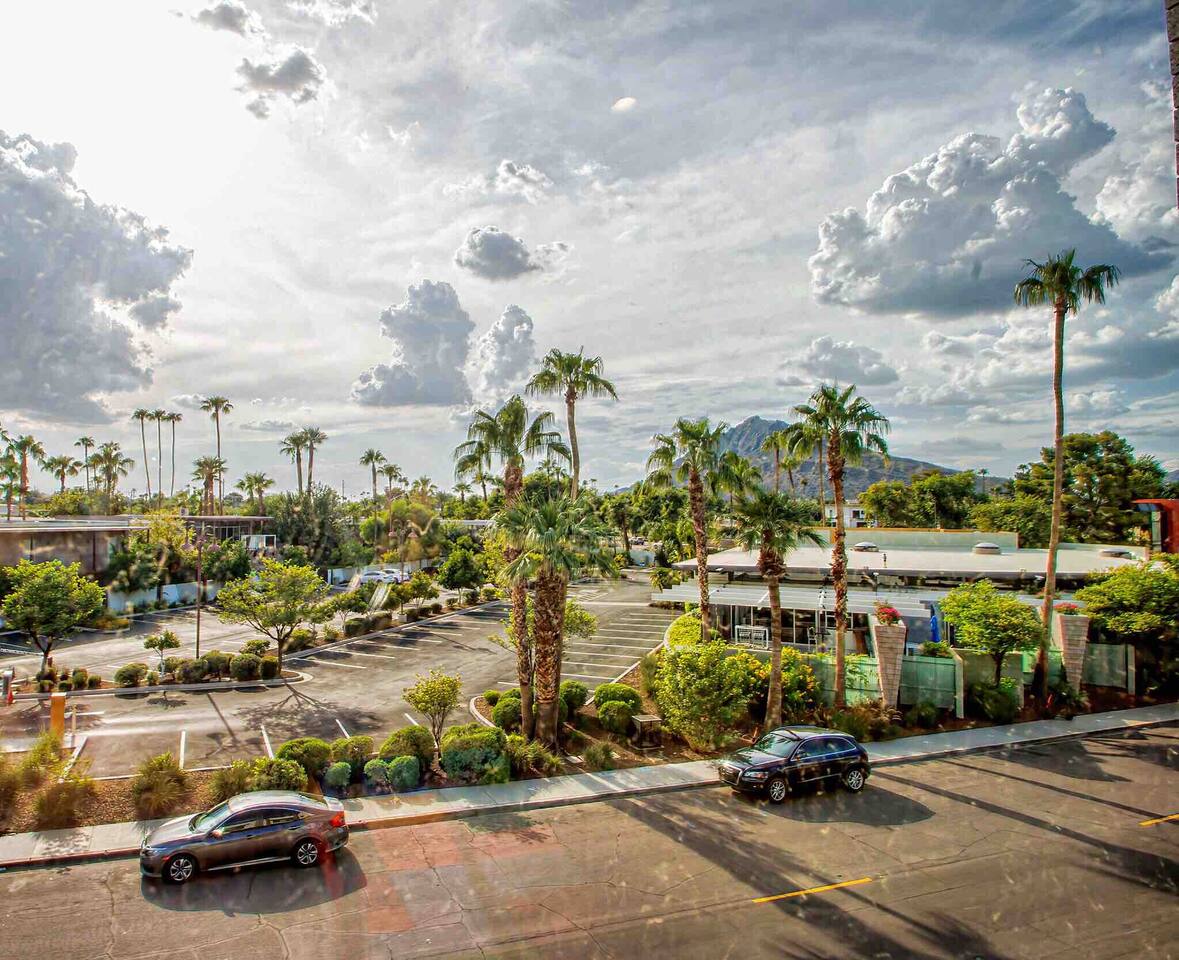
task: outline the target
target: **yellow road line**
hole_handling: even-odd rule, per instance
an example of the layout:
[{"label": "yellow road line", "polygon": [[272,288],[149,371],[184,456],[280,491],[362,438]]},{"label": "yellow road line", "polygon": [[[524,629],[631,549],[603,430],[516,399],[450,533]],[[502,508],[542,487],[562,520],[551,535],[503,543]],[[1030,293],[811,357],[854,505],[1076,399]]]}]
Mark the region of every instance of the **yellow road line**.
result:
[{"label": "yellow road line", "polygon": [[1179,820],[1179,813],[1174,814],[1152,819],[1141,821],[1139,825],[1144,827],[1156,825],[1160,823]]},{"label": "yellow road line", "polygon": [[826,892],[842,888],[865,884],[872,881],[871,876],[857,879],[830,884],[764,897],[756,898],[751,902],[758,903],[765,903]]}]

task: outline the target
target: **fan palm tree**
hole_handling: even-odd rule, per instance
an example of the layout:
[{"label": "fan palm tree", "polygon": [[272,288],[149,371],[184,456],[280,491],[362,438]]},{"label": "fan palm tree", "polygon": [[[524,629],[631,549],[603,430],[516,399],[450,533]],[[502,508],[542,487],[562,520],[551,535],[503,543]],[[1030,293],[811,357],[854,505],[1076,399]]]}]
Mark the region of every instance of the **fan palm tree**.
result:
[{"label": "fan palm tree", "polygon": [[[215,424],[216,442],[216,459],[222,462],[220,421],[222,416],[228,415],[233,409],[233,404],[229,399],[223,396],[211,396],[203,399],[200,406],[201,411],[208,412]],[[218,504],[223,505],[223,479],[219,484]]]},{"label": "fan palm tree", "polygon": [[580,456],[575,423],[575,407],[578,399],[584,397],[609,397],[617,401],[617,393],[614,384],[603,376],[603,362],[601,357],[584,357],[584,347],[576,353],[564,352],[554,348],[543,358],[541,368],[527,383],[526,392],[532,396],[563,396],[566,406],[567,424],[571,454],[571,496],[577,497],[580,486]]},{"label": "fan palm tree", "polygon": [[257,504],[258,516],[265,516],[265,509],[264,496],[266,491],[274,486],[275,481],[267,476],[264,472],[248,473],[236,483],[237,489],[243,493],[248,500],[256,499]]},{"label": "fan palm tree", "polygon": [[193,479],[199,481],[202,487],[200,510],[201,515],[212,515],[215,511],[217,499],[216,492],[216,483],[223,473],[226,462],[219,457],[203,456],[194,461]]},{"label": "fan palm tree", "polygon": [[82,448],[83,456],[82,461],[85,472],[85,484],[86,492],[89,493],[91,488],[90,465],[90,450],[96,446],[95,440],[92,437],[84,436],[75,441],[74,446]]},{"label": "fan palm tree", "polygon": [[171,424],[171,459],[170,488],[169,497],[174,496],[174,490],[176,470],[176,424],[183,419],[182,413],[174,412],[170,412],[165,415],[165,420]]},{"label": "fan palm tree", "polygon": [[791,495],[795,494],[796,489],[793,471],[799,467],[803,461],[798,455],[791,450],[791,438],[786,429],[780,429],[767,435],[763,441],[760,449],[764,452],[774,454],[774,492],[779,492],[781,475],[783,469],[787,474]]},{"label": "fan palm tree", "polygon": [[162,508],[163,503],[162,482],[162,423],[168,415],[166,411],[157,407],[151,411],[149,417],[155,422],[157,429],[157,497]]},{"label": "fan palm tree", "polygon": [[[1108,264],[1099,264],[1083,269],[1075,264],[1075,248],[1040,262],[1025,260],[1030,274],[1015,286],[1014,301],[1025,306],[1051,305],[1053,313],[1053,342],[1054,456],[1053,499],[1043,601],[1041,611],[1043,623],[1048,628],[1055,598],[1056,570],[1062,515],[1064,475],[1064,408],[1063,375],[1066,316],[1076,315],[1082,301],[1104,304],[1106,287],[1116,286],[1120,278],[1119,268]],[[1038,669],[1042,697],[1047,693],[1046,638],[1040,647]]]},{"label": "fan palm tree", "polygon": [[81,469],[83,464],[75,459],[70,455],[57,455],[44,460],[43,467],[60,481],[60,493],[65,493],[67,476],[77,476]]},{"label": "fan palm tree", "polygon": [[464,444],[465,448],[461,456],[456,450],[455,463],[455,479],[469,478],[480,484],[483,502],[486,506],[488,500],[487,485],[492,461],[490,449],[481,441],[477,440],[472,443]]},{"label": "fan palm tree", "polygon": [[40,465],[44,463],[45,453],[44,446],[30,434],[9,439],[9,450],[17,459],[19,466],[19,505],[21,519],[27,519],[27,501],[29,490],[29,472],[30,460],[35,464]]},{"label": "fan palm tree", "polygon": [[6,520],[11,520],[13,512],[13,503],[19,491],[19,481],[20,473],[18,460],[9,447],[0,452],[0,489],[2,489],[5,501]]},{"label": "fan palm tree", "polygon": [[767,730],[782,724],[782,621],[779,582],[785,571],[784,558],[804,542],[822,546],[823,540],[811,527],[812,520],[809,508],[799,501],[780,493],[759,489],[737,501],[734,508],[737,540],[745,549],[758,552],[758,569],[766,583],[770,606],[771,667],[765,724]]},{"label": "fan palm tree", "polygon": [[302,430],[290,434],[280,442],[280,451],[294,462],[296,467],[298,491],[300,498],[304,492],[302,458],[303,451],[306,445]]},{"label": "fan palm tree", "polygon": [[386,483],[386,503],[392,500],[393,489],[394,483],[403,483],[405,480],[405,476],[396,464],[386,463],[379,468],[379,472],[385,477]]},{"label": "fan palm tree", "polygon": [[456,483],[454,488],[455,492],[459,494],[460,498],[460,504],[465,504],[465,496],[473,490],[470,484],[464,481],[461,481]]},{"label": "fan palm tree", "polygon": [[418,500],[423,503],[429,504],[437,494],[437,489],[430,477],[423,475],[413,481],[410,492],[411,497]]},{"label": "fan palm tree", "polygon": [[307,484],[306,491],[309,496],[313,493],[313,480],[314,460],[316,448],[328,440],[328,435],[318,427],[312,426],[301,431],[305,446],[308,452],[307,469]]},{"label": "fan palm tree", "polygon": [[[546,499],[537,505],[520,499],[497,516],[497,527],[503,531],[513,555],[505,570],[515,592],[517,586],[526,589],[529,582],[535,581],[533,644],[532,658],[535,675],[536,711],[536,738],[550,747],[556,747],[559,715],[558,707],[565,612],[569,582],[574,576],[587,571],[613,573],[613,560],[607,541],[608,531],[585,503],[565,497]],[[528,645],[520,640],[527,635],[518,633],[513,622],[513,632],[518,649]]]},{"label": "fan palm tree", "polygon": [[885,436],[890,428],[889,421],[864,398],[856,395],[855,384],[843,389],[824,383],[812,394],[809,403],[794,407],[806,432],[823,435],[826,442],[828,472],[835,504],[835,527],[833,532],[831,572],[835,593],[836,669],[835,706],[841,709],[845,704],[845,658],[844,637],[848,625],[847,602],[847,563],[843,484],[845,466],[859,464],[867,451],[874,450],[885,456],[889,453]]},{"label": "fan palm tree", "polygon": [[372,491],[372,498],[375,504],[377,500],[377,478],[378,468],[387,461],[385,455],[375,448],[369,448],[364,452],[360,458],[359,463],[364,466],[369,466],[371,469]]},{"label": "fan palm tree", "polygon": [[151,497],[151,488],[150,465],[148,459],[146,444],[145,422],[152,417],[151,411],[144,408],[137,408],[133,413],[131,418],[139,422],[141,430],[141,439],[144,463],[147,497],[150,502]]},{"label": "fan palm tree", "polygon": [[707,418],[696,420],[680,418],[670,433],[655,435],[655,448],[648,458],[646,483],[653,487],[668,487],[676,481],[687,484],[696,555],[702,637],[709,638],[711,627],[707,567],[708,532],[705,498],[706,487],[720,460],[719,444],[721,435],[728,425],[722,422],[713,428]]},{"label": "fan palm tree", "polygon": [[118,442],[108,442],[102,444],[92,458],[97,477],[101,479],[105,498],[105,510],[110,513],[114,496],[120,479],[128,475],[135,462],[123,453]]},{"label": "fan palm tree", "polygon": [[[824,460],[826,436],[815,429],[813,425],[807,422],[800,421],[789,424],[782,432],[786,437],[787,455],[799,466],[812,456],[816,458],[815,471],[817,479],[820,522],[826,525],[824,474]],[[803,479],[804,488],[808,480]]]},{"label": "fan palm tree", "polygon": [[731,511],[735,496],[744,494],[760,487],[762,479],[759,470],[746,458],[734,451],[730,450],[724,452],[718,460],[716,469],[709,478],[710,491],[713,495],[728,494]]},{"label": "fan palm tree", "polygon": [[607,515],[617,530],[622,541],[623,551],[629,564],[631,547],[630,538],[630,531],[632,520],[631,504],[630,497],[626,494],[617,494],[607,499],[605,504]]},{"label": "fan palm tree", "polygon": [[[524,468],[527,457],[554,453],[568,458],[569,450],[555,428],[552,413],[542,411],[531,418],[523,399],[515,394],[496,412],[477,411],[468,428],[467,439],[453,450],[457,478],[472,475],[476,471],[489,469],[496,459],[503,468],[503,489],[505,510],[516,504],[523,489]],[[522,732],[530,740],[533,728],[532,663],[524,642],[517,642],[517,670],[521,693],[522,713]],[[513,582],[511,586],[511,622],[515,638],[527,638],[527,590],[524,582]],[[504,556],[508,563],[516,559],[515,548],[509,547]]]}]

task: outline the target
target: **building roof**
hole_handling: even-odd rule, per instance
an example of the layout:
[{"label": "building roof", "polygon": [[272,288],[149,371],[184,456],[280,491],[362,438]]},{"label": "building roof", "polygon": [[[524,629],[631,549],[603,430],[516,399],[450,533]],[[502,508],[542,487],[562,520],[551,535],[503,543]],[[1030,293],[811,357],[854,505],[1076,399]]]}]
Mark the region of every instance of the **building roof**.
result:
[{"label": "building roof", "polygon": [[146,518],[139,516],[79,516],[58,518],[30,518],[23,520],[6,520],[0,517],[0,534],[13,533],[20,535],[62,533],[92,533],[101,532],[124,533],[134,529],[141,529],[147,526]]}]

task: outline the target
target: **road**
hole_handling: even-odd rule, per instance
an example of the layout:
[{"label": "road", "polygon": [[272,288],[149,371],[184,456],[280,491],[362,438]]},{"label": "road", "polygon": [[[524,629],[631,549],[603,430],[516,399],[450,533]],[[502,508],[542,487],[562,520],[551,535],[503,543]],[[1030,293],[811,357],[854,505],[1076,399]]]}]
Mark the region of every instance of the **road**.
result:
[{"label": "road", "polygon": [[[260,756],[295,736],[316,736],[330,740],[345,735],[368,734],[381,741],[392,729],[421,720],[403,699],[403,691],[417,675],[435,668],[462,677],[464,698],[515,683],[515,656],[490,640],[508,614],[503,604],[463,611],[434,621],[410,625],[287,662],[310,677],[308,681],[281,687],[212,692],[135,693],[79,698],[78,733],[87,737],[83,754],[95,776],[130,774],[142,759],[169,749],[190,768],[208,767]],[[649,588],[642,582],[621,581],[577,584],[571,592],[600,619],[598,633],[592,639],[569,644],[563,659],[563,676],[582,680],[591,688],[618,675],[659,642],[675,612],[648,608]],[[75,666],[145,659],[141,637],[81,641],[57,660]],[[25,743],[47,724],[47,705],[28,701],[0,710],[0,739]],[[235,652],[253,632],[206,615],[202,627],[202,648]],[[174,614],[169,618],[186,645],[193,643],[188,619]],[[468,720],[465,700],[452,722]]]},{"label": "road", "polygon": [[[880,769],[862,794],[809,794],[774,808],[718,788],[355,834],[350,848],[317,873],[299,873],[286,866],[201,878],[182,890],[140,880],[132,860],[0,874],[0,928],[10,960],[157,957],[172,960],[390,958],[819,958],[1166,958],[1179,956],[1179,821],[1139,824],[1179,810],[1179,724],[1146,732]],[[803,896],[771,897],[847,883]]]}]

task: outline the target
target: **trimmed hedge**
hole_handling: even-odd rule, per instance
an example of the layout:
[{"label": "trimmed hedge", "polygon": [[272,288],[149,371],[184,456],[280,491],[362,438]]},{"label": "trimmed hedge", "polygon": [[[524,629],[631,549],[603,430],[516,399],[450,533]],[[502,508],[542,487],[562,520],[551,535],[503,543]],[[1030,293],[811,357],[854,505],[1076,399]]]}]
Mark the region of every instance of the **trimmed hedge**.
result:
[{"label": "trimmed hedge", "polygon": [[204,654],[201,659],[205,661],[208,673],[218,678],[222,677],[230,672],[231,659],[230,655],[217,650],[211,650]]},{"label": "trimmed hedge", "polygon": [[307,787],[307,775],[304,767],[294,760],[285,758],[259,758],[253,762],[248,783],[249,790],[277,790],[300,791]]},{"label": "trimmed hedge", "polygon": [[388,760],[404,756],[415,756],[423,769],[428,768],[433,759],[434,751],[434,743],[430,732],[424,727],[415,725],[401,728],[392,732],[382,744],[378,753],[381,759]]},{"label": "trimmed hedge", "polygon": [[318,778],[322,776],[331,759],[331,748],[327,742],[317,738],[305,737],[295,739],[283,744],[276,753],[276,759],[292,761],[301,766],[307,777]]},{"label": "trimmed hedge", "polygon": [[114,682],[121,687],[136,687],[144,680],[149,670],[148,664],[140,662],[132,662],[119,667],[114,674]]},{"label": "trimmed hedge", "polygon": [[246,681],[257,680],[261,675],[261,659],[255,655],[246,653],[234,656],[230,662],[229,672],[234,681]]},{"label": "trimmed hedge", "polygon": [[373,750],[373,738],[363,735],[337,739],[330,744],[332,762],[347,762],[358,779]]},{"label": "trimmed hedge", "polygon": [[264,680],[270,680],[278,678],[279,674],[279,662],[276,656],[268,655],[261,658],[261,678]]},{"label": "trimmed hedge", "polygon": [[511,768],[507,748],[506,734],[500,729],[486,727],[477,722],[449,728],[443,735],[441,745],[441,765],[448,778],[461,782],[486,784],[507,782],[510,778]]},{"label": "trimmed hedge", "polygon": [[324,775],[325,785],[338,790],[346,788],[352,780],[352,767],[347,761],[338,761],[331,764],[327,769]]},{"label": "trimmed hedge", "polygon": [[366,632],[367,626],[367,619],[363,616],[354,616],[347,618],[344,622],[344,637],[351,637],[358,636]]},{"label": "trimmed hedge", "polygon": [[387,762],[388,782],[393,789],[400,791],[412,789],[418,785],[421,777],[421,769],[418,758],[414,756],[400,756]]},{"label": "trimmed hedge", "polygon": [[189,659],[182,661],[177,668],[176,677],[179,683],[197,683],[202,681],[208,673],[208,666],[203,658],[198,660]]},{"label": "trimmed hedge", "polygon": [[626,735],[629,730],[631,720],[635,712],[628,703],[611,699],[600,705],[598,709],[599,722],[605,730],[618,735]]},{"label": "trimmed hedge", "polygon": [[519,730],[522,722],[521,701],[518,697],[501,697],[492,710],[492,720],[496,727],[510,733]]},{"label": "trimmed hedge", "polygon": [[599,706],[611,701],[623,702],[629,705],[634,713],[641,709],[642,702],[641,697],[637,690],[627,685],[619,683],[606,683],[597,687],[594,694],[594,700]]},{"label": "trimmed hedge", "polygon": [[384,760],[378,759],[373,759],[366,763],[363,770],[365,780],[372,786],[386,786],[389,782],[389,774],[388,765]]},{"label": "trimmed hedge", "polygon": [[489,689],[484,691],[482,695],[485,701],[489,706],[494,708],[499,700],[501,695],[500,691],[496,689]]},{"label": "trimmed hedge", "polygon": [[588,687],[582,682],[575,680],[565,680],[560,683],[559,694],[567,709],[568,715],[572,717],[588,702],[589,694]]}]

